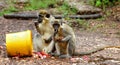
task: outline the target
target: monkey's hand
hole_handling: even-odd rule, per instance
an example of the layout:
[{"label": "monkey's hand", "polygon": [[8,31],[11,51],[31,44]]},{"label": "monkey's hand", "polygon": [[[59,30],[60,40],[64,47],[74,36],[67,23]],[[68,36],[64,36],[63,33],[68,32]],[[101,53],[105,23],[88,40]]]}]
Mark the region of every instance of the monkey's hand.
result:
[{"label": "monkey's hand", "polygon": [[45,38],[44,41],[45,39],[45,43],[50,43],[51,41],[51,39],[46,40]]},{"label": "monkey's hand", "polygon": [[50,43],[52,41],[53,37],[53,35],[51,35],[48,39],[44,39],[45,41],[45,43]]},{"label": "monkey's hand", "polygon": [[55,41],[62,42],[63,37],[57,37],[56,36]]},{"label": "monkey's hand", "polygon": [[34,23],[35,27],[36,26],[39,24],[36,20]]},{"label": "monkey's hand", "polygon": [[70,35],[67,36],[60,41],[65,42],[66,42],[70,40],[72,36]]}]

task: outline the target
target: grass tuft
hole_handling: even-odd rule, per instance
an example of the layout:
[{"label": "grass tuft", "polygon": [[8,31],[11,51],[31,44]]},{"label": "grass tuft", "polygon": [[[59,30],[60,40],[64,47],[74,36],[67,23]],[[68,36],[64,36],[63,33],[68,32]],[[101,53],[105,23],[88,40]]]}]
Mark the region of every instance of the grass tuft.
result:
[{"label": "grass tuft", "polygon": [[[22,11],[26,10],[24,11],[29,10],[36,10],[43,9],[56,8],[57,10],[58,11],[65,16],[69,14],[75,14],[77,11],[77,9],[68,5],[69,4],[65,1],[53,0],[30,0],[26,3],[21,3],[26,5],[22,6],[22,10],[21,8],[18,8],[20,7],[19,4],[17,4],[13,1],[12,0],[8,0],[7,2],[8,6],[9,7],[5,8],[0,12],[0,16],[2,16],[2,15],[14,12]],[[18,7],[15,6],[17,5]]]}]

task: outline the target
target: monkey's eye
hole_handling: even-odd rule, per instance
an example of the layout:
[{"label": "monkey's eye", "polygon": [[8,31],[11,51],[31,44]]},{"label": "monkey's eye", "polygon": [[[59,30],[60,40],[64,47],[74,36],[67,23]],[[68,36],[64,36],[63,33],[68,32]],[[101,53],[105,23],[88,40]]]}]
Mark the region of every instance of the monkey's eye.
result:
[{"label": "monkey's eye", "polygon": [[39,17],[43,17],[40,13],[39,16]]},{"label": "monkey's eye", "polygon": [[50,16],[50,14],[46,14],[46,17],[49,18]]}]

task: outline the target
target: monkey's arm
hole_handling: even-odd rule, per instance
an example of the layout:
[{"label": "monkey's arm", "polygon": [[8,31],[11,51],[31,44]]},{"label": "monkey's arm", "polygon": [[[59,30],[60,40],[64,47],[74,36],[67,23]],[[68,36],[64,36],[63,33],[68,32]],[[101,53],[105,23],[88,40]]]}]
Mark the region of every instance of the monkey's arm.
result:
[{"label": "monkey's arm", "polygon": [[50,43],[54,37],[57,33],[58,32],[54,32],[54,34],[53,34],[47,39],[45,39],[46,44],[47,43]]},{"label": "monkey's arm", "polygon": [[69,41],[72,37],[71,31],[64,28],[61,30],[64,34],[62,35],[66,36],[60,41],[65,42]]},{"label": "monkey's arm", "polygon": [[39,26],[39,22],[35,21],[34,24],[37,31],[41,34],[41,32]]},{"label": "monkey's arm", "polygon": [[60,41],[65,42],[69,41],[72,37],[73,36],[69,35],[67,36]]},{"label": "monkey's arm", "polygon": [[53,38],[52,34],[48,39],[45,39],[45,43],[50,43],[52,40],[52,36]]},{"label": "monkey's arm", "polygon": [[48,53],[52,53],[52,52],[54,49],[55,42],[53,41],[51,41],[49,45],[45,48],[44,49],[45,52]]}]

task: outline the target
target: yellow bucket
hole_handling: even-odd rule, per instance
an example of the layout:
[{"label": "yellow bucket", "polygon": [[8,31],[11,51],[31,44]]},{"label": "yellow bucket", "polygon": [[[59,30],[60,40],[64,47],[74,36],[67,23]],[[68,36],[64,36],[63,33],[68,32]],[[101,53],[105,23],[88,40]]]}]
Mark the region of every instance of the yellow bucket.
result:
[{"label": "yellow bucket", "polygon": [[19,57],[28,56],[32,56],[32,48],[33,50],[32,43],[32,32],[29,30],[21,32],[13,33],[6,34],[6,47],[8,56],[21,56]]}]

